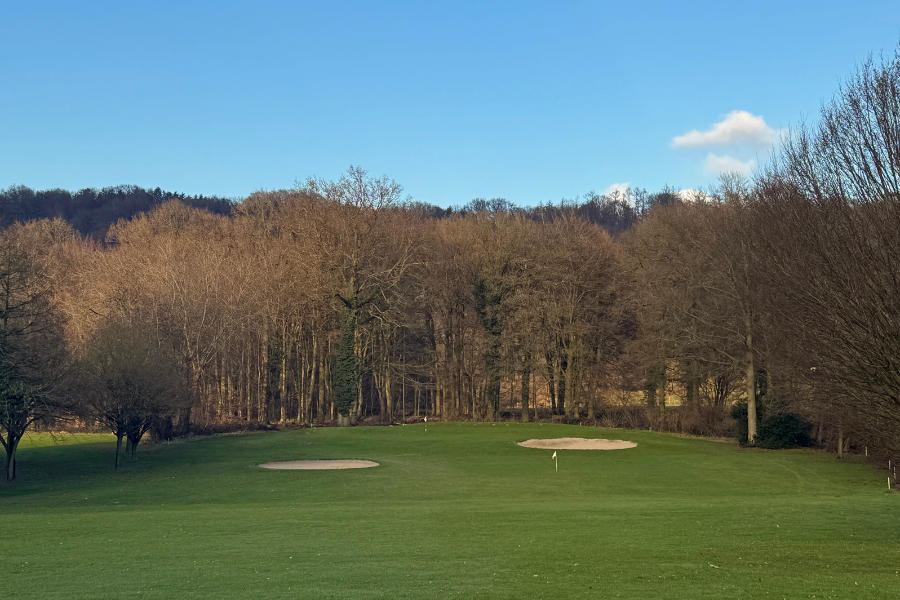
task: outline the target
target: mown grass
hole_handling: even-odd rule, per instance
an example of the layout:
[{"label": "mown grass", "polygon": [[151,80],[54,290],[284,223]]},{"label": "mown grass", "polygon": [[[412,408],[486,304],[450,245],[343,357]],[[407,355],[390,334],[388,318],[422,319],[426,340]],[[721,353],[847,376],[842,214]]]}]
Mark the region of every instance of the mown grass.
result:
[{"label": "mown grass", "polygon": [[[886,492],[886,479],[875,469],[814,452],[746,450],[727,443],[635,431],[615,431],[559,425],[434,423],[427,426],[303,430],[201,439],[141,449],[138,460],[112,472],[112,440],[107,436],[31,436],[20,449],[21,482],[0,487],[0,561],[3,587],[10,598],[695,598],[900,598],[900,494]],[[555,474],[549,451],[519,448],[514,442],[533,437],[605,437],[632,439],[639,447],[623,451],[560,452],[559,472]],[[261,462],[303,458],[365,458],[381,462],[380,468],[345,471],[266,471],[255,466]]]}]

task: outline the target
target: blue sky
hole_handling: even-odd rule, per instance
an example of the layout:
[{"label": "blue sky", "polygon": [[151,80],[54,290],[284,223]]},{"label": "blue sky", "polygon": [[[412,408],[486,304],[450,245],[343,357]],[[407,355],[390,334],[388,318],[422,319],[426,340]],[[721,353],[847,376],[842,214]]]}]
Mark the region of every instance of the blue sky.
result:
[{"label": "blue sky", "polygon": [[900,40],[900,4],[893,2],[543,2],[40,2],[0,2],[0,81],[0,188],[15,184],[73,189],[128,184],[239,198],[255,190],[285,188],[309,176],[336,178],[352,163],[395,178],[414,199],[441,205],[462,204],[475,197],[502,197],[522,205],[561,200],[621,183],[649,188],[702,188],[714,182],[719,168],[750,168],[766,158],[781,129],[815,118],[820,105],[869,53],[892,53]]}]

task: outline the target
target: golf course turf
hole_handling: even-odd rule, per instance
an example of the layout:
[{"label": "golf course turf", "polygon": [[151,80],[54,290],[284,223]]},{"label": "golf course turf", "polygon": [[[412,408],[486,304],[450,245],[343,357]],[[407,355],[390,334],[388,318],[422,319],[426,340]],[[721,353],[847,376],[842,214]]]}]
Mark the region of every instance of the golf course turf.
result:
[{"label": "golf course turf", "polygon": [[[9,598],[619,598],[650,599],[751,598],[900,598],[900,493],[886,490],[886,475],[871,466],[819,452],[742,449],[730,443],[646,432],[545,424],[429,423],[427,433],[422,426],[323,428],[213,437],[140,448],[137,459],[114,472],[112,436],[30,434],[20,448],[20,482],[0,485],[0,559],[3,588]],[[553,437],[611,438],[635,441],[638,447],[615,451],[559,451],[559,473],[553,471],[552,451],[518,447],[519,440]],[[302,459],[364,459],[379,462],[378,469],[277,471],[258,468],[260,463]]]}]

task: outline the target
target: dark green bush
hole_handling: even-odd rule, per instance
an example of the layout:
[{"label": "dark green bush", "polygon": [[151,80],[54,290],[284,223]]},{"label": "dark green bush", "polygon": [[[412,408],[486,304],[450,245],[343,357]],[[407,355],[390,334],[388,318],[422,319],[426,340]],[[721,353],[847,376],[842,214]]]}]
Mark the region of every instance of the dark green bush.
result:
[{"label": "dark green bush", "polygon": [[810,425],[792,413],[770,415],[763,420],[760,427],[756,445],[765,448],[775,449],[799,447],[807,447],[811,445]]},{"label": "dark green bush", "polygon": [[731,415],[734,420],[734,428],[733,432],[736,439],[742,446],[747,444],[748,428],[747,405],[746,401],[738,401],[732,406]]},{"label": "dark green bush", "polygon": [[[811,446],[810,425],[796,415],[789,413],[778,413],[766,416],[763,404],[759,402],[757,406],[758,428],[755,445],[762,448],[777,449]],[[748,424],[747,417],[747,405],[745,401],[741,401],[734,404],[731,413],[735,421],[734,434],[741,445],[747,445]]]}]

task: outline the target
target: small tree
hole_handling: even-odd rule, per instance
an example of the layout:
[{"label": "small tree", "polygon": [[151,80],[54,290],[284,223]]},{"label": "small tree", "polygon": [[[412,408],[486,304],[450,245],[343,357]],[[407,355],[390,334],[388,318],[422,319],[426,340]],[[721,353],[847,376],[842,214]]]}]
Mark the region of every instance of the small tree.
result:
[{"label": "small tree", "polygon": [[84,396],[84,411],[87,417],[95,419],[114,434],[117,440],[116,446],[115,467],[118,467],[122,440],[127,439],[126,452],[133,458],[143,436],[150,428],[154,419],[170,417],[190,403],[190,396],[186,386],[187,379],[180,363],[166,346],[124,323],[108,322],[98,329],[87,344],[79,363],[80,387]]},{"label": "small tree", "polygon": [[51,242],[39,224],[32,226],[14,225],[0,233],[0,442],[7,456],[2,479],[13,480],[16,475],[16,455],[19,442],[32,423],[59,413],[63,405],[63,387],[66,355],[60,319],[51,300],[49,279],[46,274],[47,247]]},{"label": "small tree", "polygon": [[11,481],[16,477],[16,455],[19,442],[30,425],[45,414],[45,405],[43,396],[38,388],[30,384],[8,358],[4,357],[0,365],[0,435],[0,442],[6,453],[4,479]]}]

